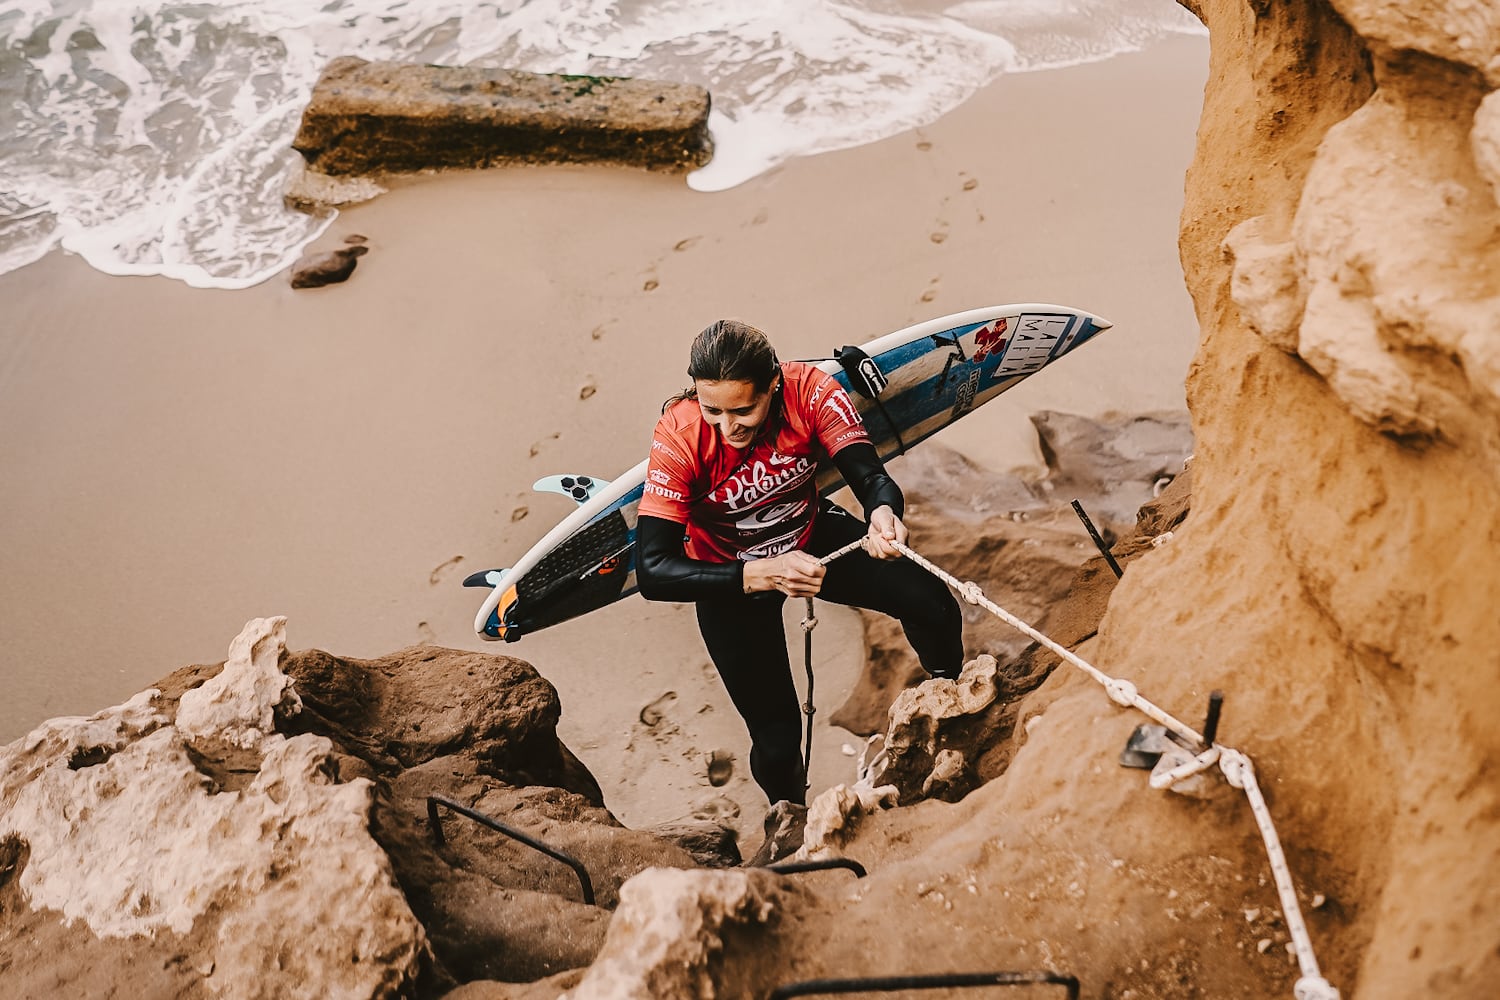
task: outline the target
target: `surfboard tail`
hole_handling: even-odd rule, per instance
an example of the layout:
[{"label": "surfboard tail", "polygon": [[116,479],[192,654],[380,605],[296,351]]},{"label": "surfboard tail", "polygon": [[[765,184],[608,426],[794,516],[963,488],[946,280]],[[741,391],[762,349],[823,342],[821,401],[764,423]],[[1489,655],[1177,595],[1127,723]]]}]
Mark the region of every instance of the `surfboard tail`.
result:
[{"label": "surfboard tail", "polygon": [[[517,641],[521,636],[521,630],[514,625],[512,615],[518,599],[517,587],[513,584],[506,586],[503,579],[495,585],[491,595],[481,607],[475,621],[476,632],[482,637],[491,640]],[[475,574],[477,578],[485,574]]]}]

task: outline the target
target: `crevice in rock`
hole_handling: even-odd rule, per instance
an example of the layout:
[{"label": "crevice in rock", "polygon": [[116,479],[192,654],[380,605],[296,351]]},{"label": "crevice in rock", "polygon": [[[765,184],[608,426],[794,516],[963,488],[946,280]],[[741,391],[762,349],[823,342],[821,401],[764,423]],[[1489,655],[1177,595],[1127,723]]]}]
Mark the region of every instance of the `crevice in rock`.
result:
[{"label": "crevice in rock", "polygon": [[241,791],[249,786],[261,769],[263,757],[258,751],[239,747],[222,741],[200,740],[194,743],[184,743],[186,752],[193,765],[209,782],[211,794]]},{"label": "crevice in rock", "polygon": [[93,746],[91,747],[77,747],[70,756],[67,765],[72,771],[103,764],[116,752],[114,748],[103,746]]},{"label": "crevice in rock", "polygon": [[19,877],[25,868],[30,856],[30,845],[20,837],[10,836],[0,840],[0,910],[6,908],[8,895],[19,891]]}]

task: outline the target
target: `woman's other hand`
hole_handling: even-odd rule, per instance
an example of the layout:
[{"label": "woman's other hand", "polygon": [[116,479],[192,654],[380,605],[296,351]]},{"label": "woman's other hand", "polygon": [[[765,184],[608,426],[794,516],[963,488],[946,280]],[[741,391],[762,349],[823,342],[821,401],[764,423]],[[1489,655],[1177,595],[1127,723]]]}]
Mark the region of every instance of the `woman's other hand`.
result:
[{"label": "woman's other hand", "polygon": [[884,505],[875,509],[870,516],[866,545],[866,549],[872,557],[883,559],[899,558],[901,554],[892,543],[897,542],[905,544],[908,536],[906,527],[896,515],[890,506]]},{"label": "woman's other hand", "polygon": [[813,597],[819,592],[826,569],[816,558],[799,549],[779,556],[747,562],[744,567],[744,583],[746,593],[777,590],[791,597]]}]

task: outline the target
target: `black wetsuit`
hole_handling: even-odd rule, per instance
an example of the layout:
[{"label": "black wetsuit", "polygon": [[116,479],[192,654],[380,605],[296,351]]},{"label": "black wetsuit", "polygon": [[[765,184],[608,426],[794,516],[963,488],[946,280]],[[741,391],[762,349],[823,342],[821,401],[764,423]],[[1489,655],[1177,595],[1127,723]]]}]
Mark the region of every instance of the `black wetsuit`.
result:
[{"label": "black wetsuit", "polygon": [[[737,710],[745,720],[752,742],[750,772],[771,801],[805,802],[805,779],[800,747],[802,714],[792,676],[782,617],[785,594],[775,591],[744,594],[742,562],[719,563],[690,559],[684,552],[684,525],[664,518],[640,516],[637,529],[637,578],[642,595],[651,600],[694,602],[704,643]],[[962,665],[961,611],[944,583],[907,559],[881,560],[857,549],[828,564],[817,599],[882,612],[899,620],[924,669],[933,676],[957,677]],[[841,449],[833,459],[866,512],[888,504],[899,518],[905,508],[902,493],[886,473],[872,445],[861,443]],[[811,538],[803,550],[819,558],[868,533],[866,523],[826,499],[815,517]]]}]

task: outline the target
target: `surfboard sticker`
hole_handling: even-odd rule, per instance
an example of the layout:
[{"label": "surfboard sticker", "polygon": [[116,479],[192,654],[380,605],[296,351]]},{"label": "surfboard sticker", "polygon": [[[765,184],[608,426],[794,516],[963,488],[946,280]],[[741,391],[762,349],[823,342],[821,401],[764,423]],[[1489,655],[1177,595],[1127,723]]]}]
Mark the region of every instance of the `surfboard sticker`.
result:
[{"label": "surfboard sticker", "polygon": [[[837,359],[818,364],[850,392],[878,453],[887,460],[915,445],[1085,343],[1111,324],[1095,315],[1065,306],[1031,303],[975,309],[918,324],[859,345],[886,384],[873,399],[858,392]],[[580,487],[585,496],[576,508],[499,577],[475,618],[475,630],[485,638],[511,640],[590,612],[636,592],[634,545],[637,511],[643,492],[647,463],[644,459],[611,482],[592,477],[548,477],[535,484],[577,499]],[[844,485],[836,467],[829,461],[818,470],[818,491],[825,496]]]}]

